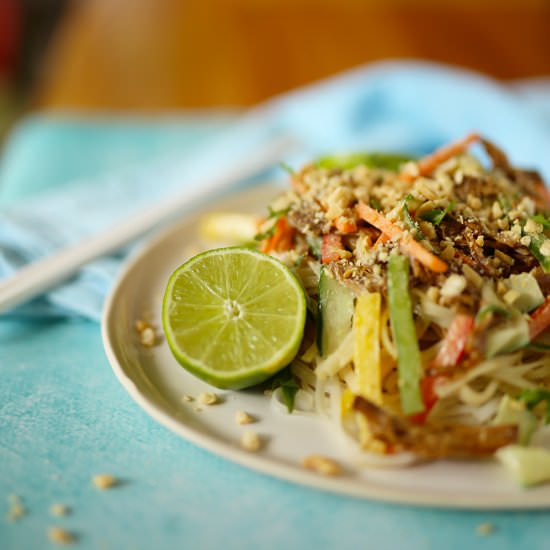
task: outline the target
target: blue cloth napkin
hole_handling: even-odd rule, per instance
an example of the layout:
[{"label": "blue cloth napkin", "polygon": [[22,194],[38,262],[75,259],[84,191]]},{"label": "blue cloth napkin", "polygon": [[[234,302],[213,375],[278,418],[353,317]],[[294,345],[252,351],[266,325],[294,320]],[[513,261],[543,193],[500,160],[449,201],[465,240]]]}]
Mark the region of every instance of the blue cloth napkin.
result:
[{"label": "blue cloth napkin", "polygon": [[[88,131],[85,139],[106,139],[109,143],[100,156],[88,157],[80,135],[75,136],[73,149],[66,142],[50,144],[50,154],[66,158],[67,171],[55,180],[48,179],[47,163],[36,166],[34,180],[22,183],[18,177],[21,135],[25,133],[25,125],[16,131],[7,147],[0,179],[0,278],[8,276],[24,264],[112,225],[126,216],[193,185],[197,178],[223,169],[230,159],[248,154],[256,144],[279,134],[295,136],[301,145],[299,152],[284,160],[297,165],[311,156],[329,152],[356,150],[397,151],[421,154],[476,129],[509,152],[513,163],[538,169],[550,182],[550,86],[547,80],[507,87],[480,75],[435,64],[391,62],[367,66],[278,97],[260,106],[243,118],[226,116],[175,120],[172,139],[156,140],[154,128],[150,128],[150,139],[141,139],[139,147],[126,145],[128,122],[118,121],[105,136],[105,125]],[[102,259],[83,268],[76,277],[43,297],[10,312],[11,316],[34,317],[78,315],[97,320],[106,294],[127,251]],[[76,131],[70,120],[65,120],[66,132]]]}]

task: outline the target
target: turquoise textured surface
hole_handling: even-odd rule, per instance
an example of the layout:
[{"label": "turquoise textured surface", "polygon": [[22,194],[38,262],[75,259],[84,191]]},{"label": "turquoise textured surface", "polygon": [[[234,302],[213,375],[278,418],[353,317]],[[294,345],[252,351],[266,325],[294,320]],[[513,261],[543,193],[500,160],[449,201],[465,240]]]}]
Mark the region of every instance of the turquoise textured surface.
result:
[{"label": "turquoise textured surface", "polygon": [[[550,545],[549,516],[544,512],[476,512],[433,510],[365,501],[316,491],[258,474],[210,454],[182,440],[146,416],[118,384],[103,354],[98,325],[83,321],[61,321],[53,324],[0,322],[0,361],[2,372],[0,395],[0,496],[7,513],[9,493],[20,494],[29,513],[15,523],[0,518],[0,547],[4,550],[48,549],[47,527],[59,524],[80,537],[75,548],[104,550],[225,549],[354,549],[361,548],[400,549],[545,549]],[[124,480],[122,486],[103,492],[91,487],[90,478],[100,472],[108,472]],[[70,506],[73,512],[65,518],[52,518],[47,510],[55,501]],[[488,522],[495,526],[494,534],[481,538],[475,533],[478,525]]]}]

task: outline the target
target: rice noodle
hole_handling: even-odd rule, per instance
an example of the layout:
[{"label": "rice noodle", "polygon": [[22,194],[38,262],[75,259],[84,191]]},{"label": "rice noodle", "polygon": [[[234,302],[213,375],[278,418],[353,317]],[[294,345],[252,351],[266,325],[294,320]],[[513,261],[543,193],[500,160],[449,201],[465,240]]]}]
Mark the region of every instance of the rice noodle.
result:
[{"label": "rice noodle", "polygon": [[354,351],[354,344],[353,333],[350,331],[342,341],[336,350],[325,359],[319,362],[316,368],[316,374],[319,379],[326,379],[327,377],[335,375],[339,370],[345,366],[352,360]]}]

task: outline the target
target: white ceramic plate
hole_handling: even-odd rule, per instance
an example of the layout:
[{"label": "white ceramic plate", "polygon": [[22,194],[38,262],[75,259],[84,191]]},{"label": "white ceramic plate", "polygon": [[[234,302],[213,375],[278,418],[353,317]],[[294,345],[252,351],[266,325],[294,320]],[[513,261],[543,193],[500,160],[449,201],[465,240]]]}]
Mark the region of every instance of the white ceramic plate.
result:
[{"label": "white ceramic plate", "polygon": [[[173,358],[165,342],[152,348],[144,348],[139,342],[133,323],[148,314],[157,327],[161,327],[161,307],[164,288],[170,274],[191,254],[199,250],[200,243],[196,225],[204,209],[187,217],[151,240],[127,264],[108,298],[104,313],[102,331],[105,350],[116,376],[136,402],[153,418],[187,440],[237,463],[284,479],[322,489],[360,497],[413,504],[468,508],[541,508],[550,506],[550,486],[522,490],[496,462],[464,462],[444,461],[397,469],[377,469],[361,467],[349,455],[338,436],[334,435],[322,420],[314,417],[283,414],[272,407],[269,398],[258,391],[224,392],[214,389],[186,372]],[[258,187],[218,201],[207,207],[211,211],[248,212],[266,213],[265,206],[279,189],[272,185]],[[337,477],[323,477],[301,467],[302,458],[311,454],[323,454],[338,460],[345,468],[344,475]],[[249,453],[239,447],[240,436],[246,428],[252,428],[262,435],[264,446],[259,453]],[[184,394],[194,396],[205,391],[215,391],[224,398],[222,403],[195,411],[198,403],[181,401]],[[234,415],[237,410],[247,411],[258,419],[258,423],[243,427],[235,424]]]}]

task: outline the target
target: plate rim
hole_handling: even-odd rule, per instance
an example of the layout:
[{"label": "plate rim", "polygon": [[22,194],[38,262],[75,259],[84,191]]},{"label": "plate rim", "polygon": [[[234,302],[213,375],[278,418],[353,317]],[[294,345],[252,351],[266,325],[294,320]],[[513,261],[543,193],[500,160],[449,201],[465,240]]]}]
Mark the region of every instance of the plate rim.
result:
[{"label": "plate rim", "polygon": [[[501,495],[449,495],[427,491],[422,493],[397,487],[372,484],[365,480],[360,483],[351,482],[350,478],[323,476],[299,467],[278,462],[269,457],[251,453],[228,444],[185,424],[182,420],[178,421],[159,405],[141,392],[123,367],[116,353],[110,336],[111,328],[116,312],[116,303],[123,290],[125,283],[132,275],[136,266],[150,253],[172,235],[212,209],[212,205],[202,204],[192,212],[186,211],[179,220],[168,225],[144,240],[124,262],[105,300],[101,318],[101,336],[104,350],[112,370],[119,382],[138,406],[154,420],[180,437],[203,449],[220,457],[268,476],[310,488],[340,495],[350,496],[357,499],[424,507],[470,510],[540,510],[550,508],[549,495],[520,493],[516,496],[507,497],[505,501]],[[217,202],[255,193],[259,196],[282,188],[271,183],[236,190],[218,197]]]}]

